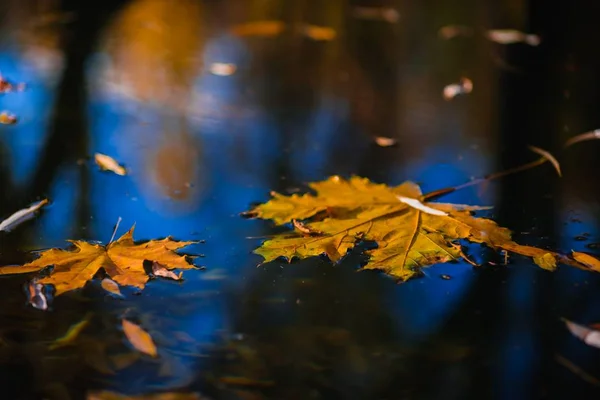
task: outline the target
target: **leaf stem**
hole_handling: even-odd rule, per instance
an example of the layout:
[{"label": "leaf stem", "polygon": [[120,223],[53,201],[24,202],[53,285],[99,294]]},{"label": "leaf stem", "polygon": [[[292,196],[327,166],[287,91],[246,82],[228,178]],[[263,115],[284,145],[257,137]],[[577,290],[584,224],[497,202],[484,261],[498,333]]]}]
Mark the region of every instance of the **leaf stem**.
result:
[{"label": "leaf stem", "polygon": [[502,171],[486,175],[486,176],[467,182],[457,186],[444,188],[427,193],[421,196],[421,200],[429,200],[472,186],[477,185],[520,172],[533,168],[548,162],[548,158],[542,157],[534,161]]}]

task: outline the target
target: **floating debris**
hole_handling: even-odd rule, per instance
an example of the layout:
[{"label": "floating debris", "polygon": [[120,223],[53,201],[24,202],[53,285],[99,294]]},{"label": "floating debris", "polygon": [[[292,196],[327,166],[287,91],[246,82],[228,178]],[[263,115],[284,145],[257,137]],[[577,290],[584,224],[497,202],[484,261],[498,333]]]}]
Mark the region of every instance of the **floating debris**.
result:
[{"label": "floating debris", "polygon": [[592,140],[600,139],[600,129],[597,129],[592,131],[577,135],[566,141],[565,146],[566,147],[568,147],[574,144],[585,141]]},{"label": "floating debris", "polygon": [[115,174],[123,176],[126,175],[126,169],[122,166],[115,160],[111,157],[100,153],[95,153],[94,158],[97,165],[103,170],[107,170],[115,173]]},{"label": "floating debris", "polygon": [[237,68],[238,67],[234,64],[230,63],[212,63],[209,68],[209,72],[213,74],[213,75],[222,76],[228,76],[232,75],[236,72]]},{"label": "floating debris", "polygon": [[531,46],[538,46],[541,42],[540,36],[533,34],[527,34],[523,32],[515,30],[509,29],[496,29],[494,30],[488,30],[486,33],[486,37],[490,40],[496,43],[509,45],[507,44],[523,43],[527,44]]},{"label": "floating debris", "polygon": [[6,219],[0,223],[0,231],[4,231],[8,232],[10,231],[22,223],[34,217],[35,213],[44,206],[49,203],[49,199],[44,199],[36,203],[35,203],[27,208],[20,210],[16,212]]},{"label": "floating debris", "polygon": [[336,38],[337,33],[333,28],[313,25],[303,25],[301,29],[302,34],[307,37],[313,40],[318,41],[330,41]]},{"label": "floating debris", "polygon": [[380,21],[384,21],[390,23],[396,23],[400,19],[400,15],[397,10],[387,7],[362,7],[358,6],[352,8],[352,16],[359,19]]},{"label": "floating debris", "polygon": [[182,273],[181,271],[178,275],[161,264],[157,262],[153,262],[152,267],[152,271],[153,275],[178,281],[182,279]]},{"label": "floating debris", "polygon": [[563,319],[569,331],[576,337],[581,340],[588,345],[593,347],[600,348],[600,331],[590,328],[586,326],[575,323],[566,319]]},{"label": "floating debris", "polygon": [[23,91],[25,88],[25,84],[23,83],[14,84],[12,83],[6,79],[1,75],[0,76],[0,93],[4,94],[7,93],[15,91]]},{"label": "floating debris", "polygon": [[388,147],[393,146],[397,143],[397,139],[379,136],[374,138],[377,145],[381,147]]},{"label": "floating debris", "polygon": [[37,283],[35,279],[28,283],[27,287],[27,291],[28,303],[32,305],[35,308],[41,310],[48,310],[48,301],[43,284]]},{"label": "floating debris", "polygon": [[249,22],[241,24],[234,26],[231,31],[233,35],[244,37],[254,36],[257,37],[271,37],[279,35],[285,29],[285,25],[282,21],[270,20],[265,20],[261,21],[257,21]]},{"label": "floating debris", "polygon": [[10,125],[15,124],[16,124],[18,120],[16,116],[16,115],[13,114],[6,111],[2,111],[0,114],[0,124]]},{"label": "floating debris", "polygon": [[473,33],[473,29],[469,27],[461,25],[448,25],[439,29],[438,34],[439,37],[446,40],[461,36],[471,36]]},{"label": "floating debris", "polygon": [[446,100],[450,100],[459,95],[464,94],[468,94],[472,92],[473,88],[473,84],[471,80],[464,77],[460,79],[459,83],[455,83],[447,85],[443,90],[443,98]]},{"label": "floating debris", "polygon": [[538,147],[532,146],[528,146],[529,149],[534,152],[540,155],[551,163],[557,172],[558,176],[562,178],[562,175],[560,165],[556,158],[550,153],[547,151]]}]

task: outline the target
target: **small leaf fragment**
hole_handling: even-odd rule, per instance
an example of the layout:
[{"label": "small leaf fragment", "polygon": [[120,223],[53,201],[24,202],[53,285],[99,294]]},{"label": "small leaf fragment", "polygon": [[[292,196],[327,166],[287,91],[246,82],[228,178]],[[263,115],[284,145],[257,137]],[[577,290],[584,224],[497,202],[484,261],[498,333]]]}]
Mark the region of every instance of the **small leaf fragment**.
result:
[{"label": "small leaf fragment", "polygon": [[180,271],[179,275],[174,273],[174,272],[169,270],[159,263],[157,262],[153,262],[152,267],[152,271],[153,275],[178,281],[182,279],[182,274]]},{"label": "small leaf fragment", "polygon": [[397,143],[396,139],[387,137],[380,136],[376,136],[375,139],[376,144],[381,147],[389,147],[393,146]]},{"label": "small leaf fragment", "polygon": [[237,68],[235,64],[229,63],[212,63],[209,68],[209,72],[214,75],[221,76],[228,76],[232,75],[236,72]]},{"label": "small leaf fragment", "polygon": [[17,119],[16,115],[13,114],[6,111],[2,111],[0,114],[0,124],[11,125],[15,124],[17,123]]},{"label": "small leaf fragment", "polygon": [[531,46],[535,46],[539,45],[541,41],[539,36],[534,34],[527,34],[520,31],[515,30],[511,29],[495,29],[487,31],[486,36],[489,40],[501,44],[506,44],[523,43],[527,44]]},{"label": "small leaf fragment", "polygon": [[138,325],[131,322],[123,318],[122,323],[122,327],[126,337],[133,347],[139,351],[152,357],[157,357],[157,349],[150,335]]},{"label": "small leaf fragment", "polygon": [[448,213],[427,206],[418,200],[417,199],[401,196],[397,196],[398,200],[403,203],[408,205],[411,207],[428,214],[439,216],[447,216]]},{"label": "small leaf fragment", "polygon": [[71,326],[68,330],[65,335],[58,339],[54,342],[48,347],[49,350],[53,350],[70,345],[74,342],[74,341],[79,335],[88,325],[90,320],[90,316],[88,315],[81,321]]},{"label": "small leaf fragment", "polygon": [[48,199],[44,199],[39,201],[24,209],[20,210],[16,212],[0,223],[0,231],[4,231],[8,232],[10,231],[22,223],[34,217],[35,213],[39,210],[44,206],[49,203]]},{"label": "small leaf fragment", "polygon": [[32,305],[34,308],[42,310],[48,310],[48,300],[45,293],[44,285],[38,282],[34,279],[27,284],[27,291],[28,303]]},{"label": "small leaf fragment", "polygon": [[116,160],[109,156],[104,154],[99,153],[95,153],[94,157],[95,163],[99,166],[101,170],[107,170],[112,172],[118,175],[122,176],[126,175],[127,172],[125,168],[119,164]]},{"label": "small leaf fragment", "polygon": [[548,270],[553,271],[555,270],[557,266],[556,257],[550,253],[543,253],[545,254],[535,256],[533,257],[533,261],[539,266],[544,269]]},{"label": "small leaf fragment", "polygon": [[457,83],[450,84],[444,87],[443,92],[443,98],[446,100],[450,100],[454,98],[459,95],[472,93],[473,88],[473,82],[469,79],[464,77]]},{"label": "small leaf fragment", "polygon": [[572,251],[572,255],[575,260],[583,264],[589,268],[597,272],[600,272],[600,260],[588,254],[581,252]]},{"label": "small leaf fragment", "polygon": [[101,287],[106,291],[118,297],[122,298],[124,297],[120,290],[119,286],[116,282],[109,278],[104,278],[101,282]]},{"label": "small leaf fragment", "polygon": [[303,35],[315,41],[330,41],[336,38],[337,33],[333,28],[321,26],[306,24],[308,25],[303,25],[301,30]]},{"label": "small leaf fragment", "polygon": [[584,342],[588,345],[593,347],[600,348],[600,331],[591,329],[589,327],[575,323],[566,319],[563,319],[568,329],[574,336],[578,338]]}]

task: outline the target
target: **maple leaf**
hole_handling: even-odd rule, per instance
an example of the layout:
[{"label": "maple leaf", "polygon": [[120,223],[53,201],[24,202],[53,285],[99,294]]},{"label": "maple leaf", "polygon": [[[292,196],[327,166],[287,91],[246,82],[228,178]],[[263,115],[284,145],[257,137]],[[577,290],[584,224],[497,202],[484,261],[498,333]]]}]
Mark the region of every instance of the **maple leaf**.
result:
[{"label": "maple leaf", "polygon": [[359,242],[363,240],[376,242],[377,248],[365,251],[371,257],[363,269],[378,269],[404,281],[418,274],[421,268],[438,263],[461,259],[464,255],[459,244],[459,240],[485,244],[496,250],[505,250],[531,257],[536,264],[545,269],[554,270],[559,262],[585,269],[592,269],[575,259],[550,251],[534,247],[520,245],[512,240],[510,231],[489,219],[473,217],[473,211],[487,208],[473,206],[432,202],[422,203],[424,197],[418,185],[412,182],[406,182],[394,187],[373,183],[366,178],[354,177],[347,180],[334,176],[326,180],[308,184],[317,193],[286,196],[272,192],[273,199],[247,212],[250,216],[265,219],[270,219],[279,225],[291,222],[298,226],[297,220],[303,220],[301,232],[279,235],[264,242],[255,252],[264,258],[263,264],[283,256],[289,260],[325,254],[333,261],[337,261]]},{"label": "maple leaf", "polygon": [[49,266],[55,266],[49,275],[35,280],[39,284],[50,284],[55,287],[55,296],[83,287],[87,281],[92,279],[101,267],[111,278],[120,285],[137,287],[142,290],[149,278],[144,269],[143,264],[145,260],[158,262],[167,269],[194,269],[195,267],[188,262],[185,256],[178,254],[174,251],[197,242],[189,241],[175,241],[168,237],[164,239],[135,244],[133,240],[133,227],[117,240],[105,246],[78,240],[70,242],[76,247],[73,251],[58,249],[52,249],[42,252],[40,257],[29,263],[19,266],[12,266],[0,267],[0,275],[26,273],[39,271]]}]

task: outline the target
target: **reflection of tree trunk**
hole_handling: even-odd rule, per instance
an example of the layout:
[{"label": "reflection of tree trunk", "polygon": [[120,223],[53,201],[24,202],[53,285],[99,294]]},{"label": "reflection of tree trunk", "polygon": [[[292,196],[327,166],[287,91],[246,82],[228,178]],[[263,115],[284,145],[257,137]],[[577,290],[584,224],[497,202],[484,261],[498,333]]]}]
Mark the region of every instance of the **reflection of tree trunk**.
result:
[{"label": "reflection of tree trunk", "polygon": [[[40,156],[40,162],[31,182],[25,191],[15,198],[11,209],[17,209],[38,196],[47,194],[60,167],[65,163],[75,164],[77,159],[86,157],[88,153],[87,92],[85,74],[85,62],[94,49],[101,29],[108,21],[111,15],[122,2],[103,2],[101,11],[89,3],[65,1],[64,7],[66,11],[76,10],[77,20],[67,35],[64,49],[65,65],[61,78],[57,86],[56,98],[48,126],[49,133],[47,143]],[[88,184],[85,170],[80,168],[80,188],[77,226],[87,223],[89,216],[89,209],[87,201]],[[19,239],[16,234],[11,236],[17,243]]]}]

